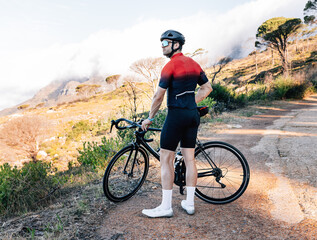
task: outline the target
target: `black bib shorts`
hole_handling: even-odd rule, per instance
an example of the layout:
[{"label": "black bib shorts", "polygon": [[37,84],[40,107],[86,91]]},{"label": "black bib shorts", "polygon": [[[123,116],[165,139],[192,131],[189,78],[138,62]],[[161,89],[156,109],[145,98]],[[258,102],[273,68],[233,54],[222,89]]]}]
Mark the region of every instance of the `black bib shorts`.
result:
[{"label": "black bib shorts", "polygon": [[165,120],[160,139],[161,148],[166,150],[175,151],[180,141],[181,148],[195,148],[196,141],[198,128],[200,123],[200,117],[198,112],[196,108],[195,109],[191,109],[173,108],[169,107],[167,116]]}]

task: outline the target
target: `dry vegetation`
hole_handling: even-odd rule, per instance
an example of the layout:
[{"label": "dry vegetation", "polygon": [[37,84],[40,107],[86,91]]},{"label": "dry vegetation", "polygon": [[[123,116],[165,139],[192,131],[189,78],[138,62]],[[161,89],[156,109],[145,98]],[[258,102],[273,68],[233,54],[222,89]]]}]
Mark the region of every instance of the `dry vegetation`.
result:
[{"label": "dry vegetation", "polygon": [[[36,156],[36,151],[43,150],[48,153],[47,161],[53,161],[56,166],[60,169],[67,169],[67,165],[69,161],[76,161],[78,154],[77,148],[82,148],[83,141],[100,141],[102,136],[97,136],[96,132],[89,130],[82,134],[75,140],[66,142],[67,136],[72,131],[75,124],[81,121],[88,121],[92,129],[98,121],[102,122],[104,133],[108,133],[108,129],[110,120],[121,114],[130,111],[130,107],[127,103],[128,96],[126,85],[124,85],[110,93],[104,94],[100,94],[90,98],[86,101],[77,101],[61,104],[54,107],[45,107],[27,110],[22,114],[4,117],[0,118],[1,130],[3,133],[0,139],[0,164],[7,162],[13,165],[21,166],[21,162],[25,162],[26,158],[32,159],[26,151],[31,152]],[[143,93],[150,88],[146,83],[135,83],[138,89],[137,91],[138,97],[138,112],[145,111],[151,105]],[[21,136],[25,136],[29,135],[29,139]],[[34,139],[31,142],[30,138]]]},{"label": "dry vegetation", "polygon": [[[54,160],[54,163],[65,170],[68,162],[76,160],[77,154],[77,148],[82,148],[82,142],[91,140],[100,141],[101,136],[94,136],[91,130],[87,131],[74,141],[70,141],[65,146],[65,140],[75,124],[80,121],[87,121],[92,125],[98,122],[103,122],[103,132],[106,133],[105,129],[108,128],[109,120],[125,112],[132,116],[132,112],[143,112],[148,110],[151,102],[149,99],[148,93],[153,91],[153,82],[158,74],[158,69],[154,66],[157,61],[162,68],[162,58],[156,59],[143,59],[134,63],[131,68],[148,80],[149,84],[142,82],[135,82],[134,77],[128,77],[123,85],[112,92],[105,94],[98,94],[83,101],[79,100],[71,102],[60,104],[54,107],[47,108],[40,105],[34,109],[25,109],[23,114],[29,117],[18,117],[8,116],[0,118],[0,122],[3,133],[0,142],[0,163],[9,162],[14,165],[20,165],[19,162],[29,156],[36,155],[35,151],[42,150],[49,151],[48,160]],[[281,72],[281,65],[278,54],[272,50],[268,50],[263,52],[255,54],[254,52],[244,59],[235,60],[226,62],[222,69],[216,76],[214,82],[219,83],[246,91],[246,86],[252,89],[252,84],[272,81]],[[317,53],[317,36],[307,39],[294,42],[290,45],[289,52],[289,57],[295,81],[301,81],[306,78],[316,78],[316,70]],[[14,137],[25,128],[29,128],[37,134],[39,139],[47,137],[44,143],[40,144],[40,140],[25,140],[28,138]],[[209,79],[212,79],[219,67],[213,67],[206,70]],[[24,156],[12,154],[17,151],[12,149],[21,148],[33,154],[24,154]],[[39,129],[43,121],[38,118],[46,119],[46,126],[45,134],[41,134]],[[120,75],[115,75],[106,81],[118,82]],[[27,124],[22,124],[23,119],[30,119],[35,116],[33,123]],[[89,91],[84,86],[77,91]],[[150,72],[146,72],[145,65],[149,65]],[[16,121],[19,127],[13,126]],[[22,147],[23,144],[28,145],[28,147]],[[91,90],[95,91],[97,85]],[[46,136],[51,132],[50,137]],[[8,127],[4,127],[6,123]]]},{"label": "dry vegetation", "polygon": [[[67,171],[67,183],[64,189],[58,193],[64,196],[60,202],[56,202],[47,213],[43,212],[26,217],[30,228],[26,229],[23,224],[23,219],[12,220],[17,236],[32,237],[32,229],[41,228],[41,232],[46,234],[43,238],[58,238],[65,239],[77,236],[89,238],[89,234],[93,235],[93,231],[83,232],[84,226],[95,221],[98,217],[90,214],[91,208],[95,212],[102,214],[112,205],[101,197],[99,181],[101,173],[92,173],[88,171],[79,175],[76,168],[77,164],[78,150],[83,149],[83,142],[100,141],[103,136],[110,137],[109,130],[110,120],[126,114],[131,116],[136,113],[148,111],[151,102],[147,93],[154,91],[152,81],[149,85],[143,82],[127,81],[114,91],[106,94],[98,94],[83,101],[79,100],[61,104],[50,108],[39,105],[34,109],[25,108],[21,116],[8,116],[0,118],[1,137],[0,142],[0,165],[6,162],[19,166],[23,158],[34,159],[38,150],[44,150],[48,155],[45,161],[50,163],[59,170]],[[237,89],[260,82],[271,81],[281,72],[279,56],[269,50],[261,53],[253,53],[243,59],[228,62],[216,76],[215,81]],[[290,46],[289,53],[294,79],[300,81],[307,78],[316,79],[317,43],[317,36],[309,40],[298,41]],[[45,222],[34,222],[38,215],[49,220],[45,229]],[[214,72],[219,69],[211,68],[206,70],[208,77],[212,79]],[[117,75],[107,81],[117,83],[120,76]],[[228,119],[215,118],[211,121],[228,121]],[[7,236],[13,236],[8,231]],[[11,220],[3,224],[10,224]],[[91,186],[86,184],[90,182]]]},{"label": "dry vegetation", "polygon": [[50,127],[47,122],[43,117],[37,116],[24,116],[22,117],[14,118],[4,124],[0,132],[0,140],[13,149],[22,153],[31,159],[36,160],[36,157],[39,150],[39,145],[41,141],[49,133]]}]

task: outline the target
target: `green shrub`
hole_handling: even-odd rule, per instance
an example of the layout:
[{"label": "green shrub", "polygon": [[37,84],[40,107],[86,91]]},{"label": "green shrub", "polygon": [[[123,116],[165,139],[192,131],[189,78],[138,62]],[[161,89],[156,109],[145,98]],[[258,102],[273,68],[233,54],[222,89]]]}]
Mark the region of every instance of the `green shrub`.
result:
[{"label": "green shrub", "polygon": [[125,145],[133,141],[134,137],[134,131],[136,131],[136,129],[125,129],[123,130],[117,130],[117,137],[119,141],[122,145]]},{"label": "green shrub", "polygon": [[92,130],[92,127],[89,121],[87,120],[81,120],[73,125],[71,131],[67,133],[67,141],[71,140],[78,140],[79,137],[83,134],[87,132]]},{"label": "green shrub", "polygon": [[274,95],[276,99],[285,99],[285,96],[288,90],[292,88],[294,84],[292,79],[290,78],[279,77],[274,81],[273,86]]},{"label": "green shrub", "polygon": [[213,90],[209,95],[208,97],[213,99],[217,102],[214,106],[214,110],[216,113],[221,112],[227,110],[225,109],[232,110],[241,107],[245,106],[246,104],[247,98],[245,94],[241,93],[240,94],[236,93],[231,89],[218,83],[212,86]]},{"label": "green shrub", "polygon": [[217,84],[215,84],[212,86],[213,90],[209,95],[208,97],[213,99],[218,102],[229,102],[232,97],[232,91],[228,88],[227,87],[222,85],[219,83]]},{"label": "green shrub", "polygon": [[252,89],[247,91],[247,100],[249,101],[264,100],[268,98],[269,98],[269,96],[267,92],[267,86],[265,84],[261,84],[257,83],[252,88]]},{"label": "green shrub", "polygon": [[212,99],[214,98],[206,97],[204,100],[198,103],[199,106],[208,106],[210,110],[213,108],[216,103],[217,102]]},{"label": "green shrub", "polygon": [[12,167],[7,163],[0,166],[0,214],[11,215],[16,213],[28,211],[36,209],[40,206],[46,204],[53,197],[52,193],[59,187],[58,179],[54,175],[50,174],[52,170],[51,164],[40,161],[31,162],[24,164],[22,168]]},{"label": "green shrub", "polygon": [[243,107],[245,106],[247,101],[247,97],[246,94],[242,93],[237,94],[236,92],[233,96],[233,100],[231,104],[229,105],[229,109],[234,109],[238,108]]},{"label": "green shrub", "polygon": [[152,124],[151,127],[156,128],[162,128],[167,115],[168,109],[166,108],[162,110],[160,110],[158,111]]},{"label": "green shrub", "polygon": [[288,99],[303,99],[305,97],[306,93],[307,86],[304,84],[294,84],[285,94],[285,98]]},{"label": "green shrub", "polygon": [[106,166],[109,160],[122,145],[119,139],[115,139],[111,138],[110,139],[106,139],[106,137],[103,137],[101,143],[102,144],[95,142],[84,142],[83,145],[83,150],[78,150],[79,154],[80,154],[77,160],[81,165],[85,166],[89,166],[95,169],[98,167],[102,167]]},{"label": "green shrub", "polygon": [[295,79],[291,77],[286,77],[280,76],[275,80],[273,84],[273,88],[275,99],[302,99],[306,95],[311,92],[312,92],[313,87],[311,82],[306,81],[302,79]]}]

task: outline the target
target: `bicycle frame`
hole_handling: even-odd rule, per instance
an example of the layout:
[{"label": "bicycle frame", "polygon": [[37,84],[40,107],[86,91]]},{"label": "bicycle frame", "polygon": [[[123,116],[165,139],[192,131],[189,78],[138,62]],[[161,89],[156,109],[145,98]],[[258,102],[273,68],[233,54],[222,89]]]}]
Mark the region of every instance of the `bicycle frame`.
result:
[{"label": "bicycle frame", "polygon": [[[137,150],[140,145],[144,146],[144,148],[150,152],[158,161],[160,160],[160,156],[158,152],[153,149],[147,142],[147,141],[150,142],[154,140],[146,140],[144,137],[144,133],[137,131],[135,133],[136,139],[134,143],[132,144],[137,148]],[[156,129],[152,131],[161,131],[161,129]]]},{"label": "bicycle frame", "polygon": [[[148,140],[144,138],[144,133],[139,131],[137,131],[135,132],[136,140],[131,144],[133,144],[137,151],[138,151],[138,148],[141,144],[147,150],[159,161],[160,161],[160,157],[159,153],[150,146],[147,142],[151,142],[153,140]],[[202,147],[203,145],[197,137],[196,144],[197,148],[199,148],[206,158],[212,168],[213,169],[217,168],[216,164],[214,162],[206,153]],[[203,177],[213,175],[215,174],[214,171],[209,171],[202,174],[198,175],[198,177]],[[161,129],[150,129],[153,131],[161,131]]]},{"label": "bicycle frame", "polygon": [[[223,204],[231,202],[240,197],[243,193],[248,185],[250,174],[248,164],[245,158],[239,150],[227,143],[215,141],[201,143],[197,138],[195,149],[195,156],[198,166],[198,184],[196,190],[196,195],[203,200],[209,203],[218,204]],[[149,153],[160,162],[160,152],[154,148],[149,144],[154,139],[146,139],[145,135],[147,131],[142,131],[142,120],[137,122],[122,118],[111,121],[111,130],[114,125],[118,130],[129,129],[135,129],[134,133],[133,142],[121,149],[112,159],[106,169],[103,182],[103,186],[105,194],[111,201],[118,202],[127,200],[137,192],[144,182],[148,172],[149,166]],[[181,194],[184,194],[184,186],[186,186],[186,168],[184,158],[179,150],[175,155],[174,164],[174,182],[179,188]],[[161,131],[161,129],[155,128],[148,128],[148,131]],[[128,124],[119,124],[122,120]],[[223,191],[221,189],[228,187],[229,188]],[[208,189],[217,189],[211,191]],[[118,184],[121,180],[122,184]],[[127,183],[129,187],[125,187]],[[233,170],[238,168],[238,171]]]},{"label": "bicycle frame", "polygon": [[[138,130],[134,132],[135,137],[135,141],[132,144],[134,147],[136,151],[135,155],[133,159],[133,164],[132,166],[130,176],[133,172],[133,170],[135,163],[137,154],[139,150],[139,147],[142,146],[148,151],[159,161],[160,161],[160,156],[158,152],[159,151],[154,150],[148,143],[153,141],[153,139],[145,139],[144,136],[146,132],[147,131],[142,131],[140,124],[130,121],[126,119],[119,119],[117,120],[112,122],[112,125],[115,125],[117,129],[134,128],[138,127]],[[215,171],[219,168],[217,166],[204,150],[203,145],[199,140],[197,137],[196,144],[197,148],[201,151],[206,158],[210,165],[212,169],[202,173],[198,173],[198,178],[210,176],[215,176],[218,183],[223,186],[221,182],[220,181],[221,176],[222,178],[222,173],[218,171]],[[118,124],[121,121],[125,121],[132,124],[131,126],[127,127],[119,127]],[[149,131],[161,131],[161,129],[155,128],[149,128]],[[125,174],[126,172],[126,168],[130,160],[131,156],[132,155],[130,155],[124,169]]]}]

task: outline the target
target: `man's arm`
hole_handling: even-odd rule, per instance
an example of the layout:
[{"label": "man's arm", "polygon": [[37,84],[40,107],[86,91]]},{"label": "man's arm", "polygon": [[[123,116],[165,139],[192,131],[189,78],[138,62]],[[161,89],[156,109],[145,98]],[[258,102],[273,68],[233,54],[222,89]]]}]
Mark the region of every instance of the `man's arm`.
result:
[{"label": "man's arm", "polygon": [[158,87],[154,95],[152,102],[151,109],[150,111],[149,118],[154,118],[154,117],[158,111],[163,101],[166,90],[167,89],[162,88],[158,86]]},{"label": "man's arm", "polygon": [[[150,115],[149,113],[149,118],[154,118],[154,117],[158,111],[163,101],[166,90],[167,89],[162,88],[158,86],[158,87],[154,95],[151,106]],[[147,119],[142,122],[142,129],[145,130],[148,128],[148,124],[149,125],[153,122],[148,119]]]},{"label": "man's arm", "polygon": [[197,92],[196,96],[195,94],[195,99],[196,103],[199,103],[200,102],[208,96],[212,91],[213,90],[211,85],[209,81],[205,83],[206,84],[201,85]]}]

